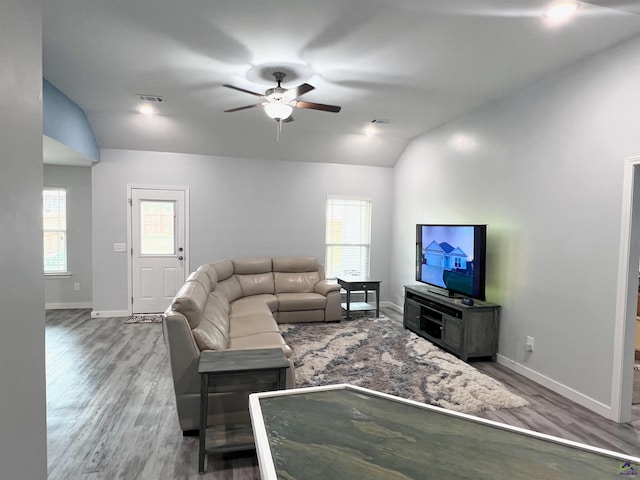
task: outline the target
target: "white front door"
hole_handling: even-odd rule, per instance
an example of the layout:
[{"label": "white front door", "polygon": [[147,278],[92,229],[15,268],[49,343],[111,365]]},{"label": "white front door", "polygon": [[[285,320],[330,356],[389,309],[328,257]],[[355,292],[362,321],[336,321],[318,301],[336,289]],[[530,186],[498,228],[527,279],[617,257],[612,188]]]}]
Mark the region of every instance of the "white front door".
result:
[{"label": "white front door", "polygon": [[186,248],[187,202],[187,189],[141,188],[134,187],[130,189],[131,207],[131,289],[132,313],[160,313],[165,311],[177,291],[184,282],[188,265]]}]

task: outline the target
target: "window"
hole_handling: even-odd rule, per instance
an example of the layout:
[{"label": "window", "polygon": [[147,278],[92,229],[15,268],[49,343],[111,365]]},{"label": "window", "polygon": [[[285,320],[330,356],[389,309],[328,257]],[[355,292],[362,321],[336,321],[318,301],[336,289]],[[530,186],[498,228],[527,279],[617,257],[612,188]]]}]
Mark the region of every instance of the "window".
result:
[{"label": "window", "polygon": [[352,276],[369,276],[371,233],[371,200],[343,197],[329,197],[327,201],[326,236],[326,278],[333,278],[341,275]]},{"label": "window", "polygon": [[43,220],[44,242],[44,274],[58,274],[67,272],[67,247],[66,216],[66,189],[62,188],[45,188],[43,191]]},{"label": "window", "polygon": [[175,255],[175,201],[142,200],[140,204],[141,245],[140,250],[141,255]]}]

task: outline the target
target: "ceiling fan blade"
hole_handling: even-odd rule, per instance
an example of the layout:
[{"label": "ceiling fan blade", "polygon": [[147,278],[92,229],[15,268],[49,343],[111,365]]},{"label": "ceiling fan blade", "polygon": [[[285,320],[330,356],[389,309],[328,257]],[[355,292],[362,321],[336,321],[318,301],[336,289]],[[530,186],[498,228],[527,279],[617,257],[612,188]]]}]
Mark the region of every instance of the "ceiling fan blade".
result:
[{"label": "ceiling fan blade", "polygon": [[292,100],[316,88],[306,82],[294,88],[288,90],[283,96],[288,99]]},{"label": "ceiling fan blade", "polygon": [[341,108],[340,106],[329,105],[310,102],[300,101],[296,101],[296,107],[301,108],[313,109],[318,110],[336,113],[340,112]]},{"label": "ceiling fan blade", "polygon": [[246,106],[234,108],[232,109],[224,110],[226,113],[239,111],[256,107],[263,106],[262,102],[258,104],[248,105]]},{"label": "ceiling fan blade", "polygon": [[263,94],[244,89],[242,88],[227,84],[223,84],[223,86],[229,88],[256,96],[263,97]]}]

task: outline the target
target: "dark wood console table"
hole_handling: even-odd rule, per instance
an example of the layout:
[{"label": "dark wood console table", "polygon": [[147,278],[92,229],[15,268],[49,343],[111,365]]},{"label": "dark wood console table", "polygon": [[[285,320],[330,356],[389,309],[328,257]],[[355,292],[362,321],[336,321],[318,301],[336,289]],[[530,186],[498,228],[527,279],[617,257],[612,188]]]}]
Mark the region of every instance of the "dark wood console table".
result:
[{"label": "dark wood console table", "polygon": [[258,384],[262,386],[261,390],[281,390],[286,388],[286,370],[289,366],[289,362],[280,348],[261,349],[206,351],[201,352],[198,369],[201,379],[199,446],[199,473],[203,474],[205,470],[205,458],[207,453],[220,453],[238,451],[251,450],[255,448],[251,425],[236,425],[231,429],[226,427],[221,441],[218,430],[225,427],[207,427],[209,395],[210,388],[216,387],[216,378],[222,378],[230,374],[235,377],[233,388],[237,389],[239,385],[245,385],[248,390],[253,385]]},{"label": "dark wood console table", "polygon": [[[346,302],[341,304],[342,308],[346,310],[346,320],[350,319],[350,311],[365,311],[376,310],[376,317],[379,317],[380,303],[379,298],[381,281],[366,277],[336,277],[338,283],[346,292]],[[351,302],[351,292],[364,292],[365,298],[365,302]],[[369,303],[369,291],[375,292],[376,305]]]}]

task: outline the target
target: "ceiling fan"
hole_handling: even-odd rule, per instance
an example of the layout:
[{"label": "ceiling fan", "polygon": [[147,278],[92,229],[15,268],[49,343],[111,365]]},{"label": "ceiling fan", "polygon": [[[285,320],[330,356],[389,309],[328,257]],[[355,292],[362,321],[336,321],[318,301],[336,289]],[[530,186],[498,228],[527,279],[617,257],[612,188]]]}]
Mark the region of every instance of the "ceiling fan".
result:
[{"label": "ceiling fan", "polygon": [[303,108],[337,113],[341,110],[340,106],[330,105],[297,100],[297,98],[315,88],[308,83],[304,83],[295,88],[287,89],[280,86],[286,75],[284,72],[277,71],[272,74],[277,83],[276,87],[267,89],[264,94],[255,92],[231,85],[225,84],[223,86],[259,97],[263,100],[259,103],[226,110],[224,112],[233,112],[256,107],[264,107],[266,114],[279,123],[283,121],[292,121],[291,116],[294,108]]}]

